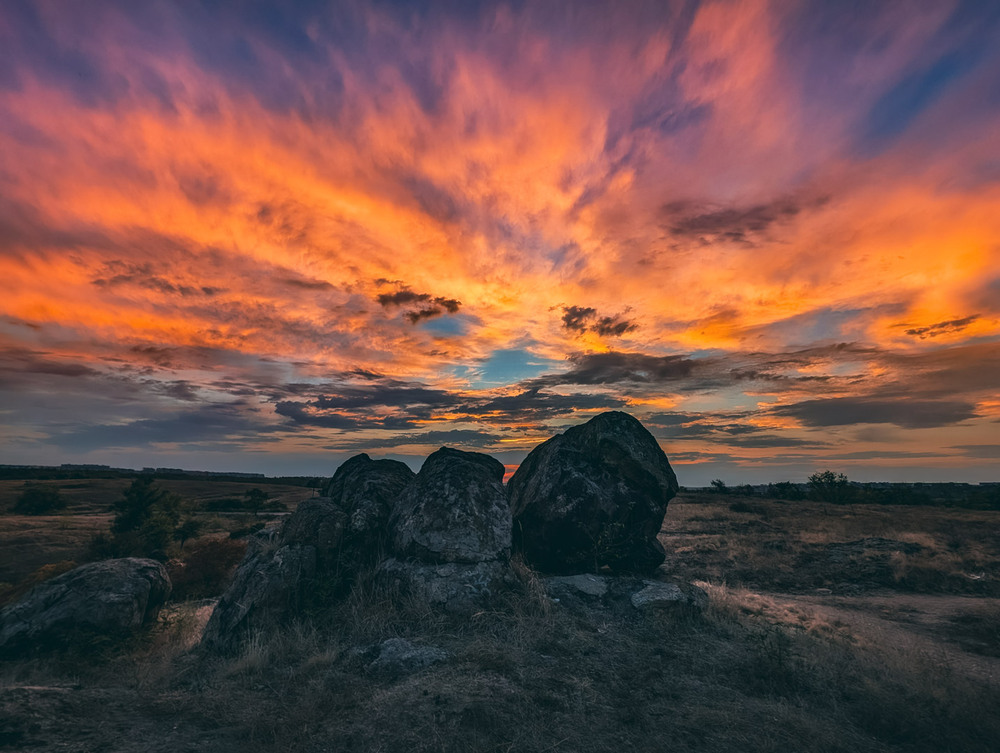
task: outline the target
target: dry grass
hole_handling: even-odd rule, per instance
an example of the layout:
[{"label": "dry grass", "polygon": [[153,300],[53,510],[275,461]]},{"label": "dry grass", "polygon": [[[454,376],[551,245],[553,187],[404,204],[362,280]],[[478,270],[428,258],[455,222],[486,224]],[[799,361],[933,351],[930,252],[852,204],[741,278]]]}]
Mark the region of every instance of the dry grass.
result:
[{"label": "dry grass", "polygon": [[[464,620],[450,618],[370,585],[321,618],[276,634],[254,636],[236,658],[218,659],[189,650],[203,623],[204,605],[187,604],[164,616],[154,634],[118,653],[78,665],[72,681],[85,688],[104,687],[107,702],[129,699],[129,712],[156,731],[161,743],[198,741],[200,751],[549,751],[663,750],[754,751],[993,751],[1000,723],[991,712],[1000,701],[1000,692],[942,667],[905,645],[884,645],[858,640],[847,626],[750,590],[707,584],[711,606],[704,615],[574,611],[551,603],[529,591]],[[356,649],[396,636],[448,651],[450,659],[423,669],[388,676],[368,671]],[[4,666],[0,689],[0,721],[4,694],[24,685],[67,685],[66,665]],[[66,739],[32,742],[36,750],[55,750],[74,742]],[[90,720],[76,719],[81,735],[96,735]],[[109,739],[102,750],[131,750]],[[214,728],[228,731],[223,739],[210,735]]]},{"label": "dry grass", "polygon": [[756,590],[807,591],[828,587],[836,592],[853,593],[885,588],[924,593],[946,593],[1000,596],[1000,530],[997,512],[950,508],[871,505],[836,506],[806,501],[785,501],[687,492],[672,502],[660,537],[669,556],[665,567],[677,577],[744,585]]},{"label": "dry grass", "polygon": [[[71,750],[328,751],[610,751],[928,751],[994,752],[1000,739],[1000,688],[965,670],[968,662],[943,661],[958,652],[972,662],[989,662],[1000,631],[1000,607],[991,599],[946,621],[948,645],[896,623],[894,632],[879,630],[879,615],[861,611],[857,621],[822,605],[869,601],[868,592],[919,600],[934,595],[993,593],[1000,554],[995,513],[933,508],[834,508],[810,503],[751,500],[730,510],[733,499],[686,497],[671,505],[663,535],[673,578],[700,581],[711,597],[705,613],[638,613],[627,604],[601,612],[549,601],[537,573],[515,562],[522,588],[466,619],[451,617],[363,578],[348,598],[279,633],[254,635],[237,657],[210,657],[193,648],[208,616],[207,602],[170,605],[156,630],[122,648],[86,657],[0,664],[0,735],[31,709],[45,709],[54,721],[13,728],[24,747],[39,751]],[[386,674],[369,668],[366,650],[392,637],[445,650],[449,658],[423,668]],[[60,687],[55,701],[24,686]],[[885,548],[850,544],[875,538],[897,543]],[[817,597],[817,587],[834,593]]]}]

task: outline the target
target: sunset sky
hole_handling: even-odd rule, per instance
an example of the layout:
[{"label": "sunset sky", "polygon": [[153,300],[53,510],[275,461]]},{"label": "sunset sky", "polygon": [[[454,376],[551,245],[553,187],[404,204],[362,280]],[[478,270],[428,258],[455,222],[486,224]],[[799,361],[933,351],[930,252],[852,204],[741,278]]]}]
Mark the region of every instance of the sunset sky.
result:
[{"label": "sunset sky", "polygon": [[827,467],[859,480],[1000,480],[1000,2],[894,2],[366,2],[4,2],[0,20],[0,463],[84,463],[326,475],[357,451],[418,462],[440,445],[487,452],[514,466],[543,438],[608,409],[630,411],[660,440],[683,485],[798,480]]}]

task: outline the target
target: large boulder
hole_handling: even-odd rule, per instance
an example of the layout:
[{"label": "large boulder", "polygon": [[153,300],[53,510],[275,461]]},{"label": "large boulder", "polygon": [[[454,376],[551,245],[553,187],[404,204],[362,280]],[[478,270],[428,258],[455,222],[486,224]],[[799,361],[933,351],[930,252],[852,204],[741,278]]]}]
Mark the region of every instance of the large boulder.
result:
[{"label": "large boulder", "polygon": [[465,612],[480,607],[498,591],[513,584],[513,576],[509,564],[512,519],[503,484],[504,467],[500,462],[484,454],[442,448],[428,457],[414,480],[397,499],[392,518],[395,557],[382,563],[377,570],[380,581],[403,595],[419,599],[452,612]]},{"label": "large boulder", "polygon": [[395,541],[394,551],[398,557],[409,557],[428,563],[443,563],[452,562],[475,563],[509,558],[511,544],[511,515],[503,484],[504,467],[499,461],[485,454],[441,448],[428,457],[414,480],[397,499],[392,519]]},{"label": "large boulder", "polygon": [[372,460],[364,453],[345,462],[338,470],[327,487],[328,497],[319,497],[304,501],[288,518],[277,537],[252,543],[230,586],[222,596],[206,628],[202,644],[217,652],[227,653],[237,648],[246,636],[256,631],[272,630],[314,606],[319,607],[343,595],[361,570],[374,567],[381,558],[387,543],[388,518],[396,497],[415,475],[405,464],[389,460]]},{"label": "large boulder", "polygon": [[414,479],[416,474],[402,462],[385,459],[374,461],[366,454],[362,453],[348,460],[338,469],[325,491],[325,496],[340,507],[346,515],[344,548],[351,550],[342,552],[342,559],[359,562],[368,565],[381,558],[389,544],[389,521],[395,502],[404,488]]},{"label": "large boulder", "polygon": [[633,417],[623,412],[607,412],[542,443],[530,453],[507,484],[514,521],[514,544],[529,564],[544,572],[565,573],[594,572],[604,566],[618,572],[649,572],[661,565],[666,555],[657,539],[668,503],[678,490],[677,479],[656,439]]},{"label": "large boulder", "polygon": [[94,637],[107,638],[123,637],[156,619],[159,609],[171,593],[171,583],[165,567],[152,559],[124,558],[86,564],[41,584],[28,593],[24,598],[0,612],[0,653],[25,652],[55,648],[77,648]]}]

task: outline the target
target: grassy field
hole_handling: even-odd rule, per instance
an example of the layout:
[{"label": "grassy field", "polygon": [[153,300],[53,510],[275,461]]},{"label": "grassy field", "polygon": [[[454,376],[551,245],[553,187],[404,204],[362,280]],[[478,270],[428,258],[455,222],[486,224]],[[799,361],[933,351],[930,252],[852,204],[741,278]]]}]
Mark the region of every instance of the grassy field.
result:
[{"label": "grassy field", "polygon": [[[461,622],[367,585],[315,621],[251,641],[241,655],[226,659],[205,656],[193,648],[212,608],[209,601],[170,604],[155,631],[110,654],[0,663],[0,749],[134,751],[555,751],[962,751],[994,753],[1000,741],[1000,568],[1000,513],[928,507],[846,506],[688,493],[671,502],[661,537],[669,555],[660,578],[698,581],[711,597],[705,613],[637,613],[630,606],[601,610],[553,602],[544,596],[537,575],[521,566],[522,591]],[[386,673],[367,663],[371,647],[391,637],[445,650],[446,659],[428,666]]]},{"label": "grassy field", "polygon": [[[16,515],[10,512],[24,488],[25,481],[0,480],[0,604],[5,590],[17,586],[45,566],[66,562],[81,563],[86,560],[88,545],[95,534],[108,531],[112,520],[111,507],[131,483],[132,479],[74,479],[36,482],[57,489],[67,502],[66,508],[53,515]],[[271,499],[293,510],[301,501],[314,495],[316,491],[307,487],[250,482],[199,480],[159,480],[157,484],[179,495],[189,510],[205,522],[204,536],[221,535],[249,524],[249,515],[221,515],[216,512],[201,512],[207,504],[224,500],[241,498],[249,489],[258,488],[267,493]]]},{"label": "grassy field", "polygon": [[760,590],[805,592],[823,588],[837,594],[857,594],[888,588],[908,592],[1000,596],[1000,513],[947,507],[887,505],[832,505],[809,501],[787,501],[693,492],[686,492],[671,503],[660,537],[669,557],[663,567],[678,578],[731,584]]}]

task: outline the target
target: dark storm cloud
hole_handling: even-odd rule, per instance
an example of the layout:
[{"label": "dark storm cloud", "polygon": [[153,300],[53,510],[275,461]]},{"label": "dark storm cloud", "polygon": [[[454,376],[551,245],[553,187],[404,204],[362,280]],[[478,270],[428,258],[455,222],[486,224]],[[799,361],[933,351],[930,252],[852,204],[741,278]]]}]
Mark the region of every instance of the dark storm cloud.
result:
[{"label": "dark storm cloud", "polygon": [[323,395],[316,398],[317,407],[329,409],[351,410],[375,406],[398,407],[420,405],[438,407],[451,407],[457,404],[461,398],[455,394],[444,390],[429,388],[425,386],[388,380],[386,383],[370,387],[340,387],[336,394]]},{"label": "dark storm cloud", "polygon": [[108,278],[96,278],[91,281],[95,286],[109,288],[125,285],[129,285],[166,294],[175,294],[183,297],[202,296],[212,297],[223,291],[221,288],[206,286],[193,286],[174,283],[153,273],[151,265],[130,265],[133,269],[128,273],[117,274]]},{"label": "dark storm cloud", "polygon": [[910,328],[905,330],[905,334],[916,336],[922,339],[961,331],[980,318],[980,314],[976,314],[967,317],[945,321],[922,327],[916,328]]},{"label": "dark storm cloud", "polygon": [[347,413],[321,408],[311,402],[281,401],[275,404],[275,413],[290,419],[296,424],[321,428],[344,430],[371,429],[400,429],[415,428],[416,424],[408,417],[395,416],[385,417],[356,413]]},{"label": "dark storm cloud", "polygon": [[286,277],[278,280],[285,285],[306,290],[325,290],[334,289],[335,286],[326,281],[315,279]]},{"label": "dark storm cloud", "polygon": [[99,424],[79,426],[55,434],[50,441],[58,447],[68,450],[88,451],[94,448],[125,448],[146,447],[153,444],[210,444],[214,446],[231,441],[237,441],[242,444],[269,441],[268,435],[281,430],[263,419],[262,415],[244,403],[210,404],[174,413],[163,417],[147,418],[116,424]]},{"label": "dark storm cloud", "polygon": [[343,442],[326,447],[332,450],[358,450],[391,449],[404,445],[418,445],[462,447],[470,447],[478,449],[494,447],[502,436],[488,431],[456,429],[457,430],[433,431],[418,433],[396,434],[387,437],[356,439],[345,438]]},{"label": "dark storm cloud", "polygon": [[718,239],[748,244],[778,223],[790,220],[802,211],[802,207],[795,201],[784,199],[770,203],[738,208],[710,209],[691,202],[682,201],[669,203],[662,208],[666,218],[666,224],[672,236],[708,242]]},{"label": "dark storm cloud", "polygon": [[635,330],[637,326],[634,322],[624,319],[620,315],[608,316],[599,316],[596,308],[588,307],[571,306],[563,308],[562,322],[565,329],[578,332],[585,332],[590,331],[605,337],[620,337],[628,332]]},{"label": "dark storm cloud", "polygon": [[467,416],[473,418],[486,418],[494,422],[511,422],[538,421],[570,415],[577,411],[603,409],[607,410],[621,408],[626,404],[625,400],[616,396],[602,395],[566,395],[544,392],[537,387],[512,395],[506,395],[462,404],[456,408]]},{"label": "dark storm cloud", "polygon": [[678,380],[690,377],[698,363],[686,356],[656,356],[633,352],[609,352],[580,354],[569,357],[573,367],[566,372],[541,376],[523,383],[527,386],[582,385],[605,385],[629,382],[644,383]]},{"label": "dark storm cloud", "polygon": [[596,309],[589,307],[570,306],[563,308],[563,313],[562,320],[564,328],[571,330],[582,332],[587,330],[588,326],[588,320],[593,318],[597,313]]},{"label": "dark storm cloud", "polygon": [[460,310],[461,302],[455,299],[436,296],[426,293],[417,293],[404,286],[403,288],[392,293],[383,293],[376,296],[376,301],[384,308],[405,306],[413,304],[420,304],[419,308],[405,312],[404,317],[414,325],[423,320],[439,316],[445,313],[454,314]]},{"label": "dark storm cloud", "polygon": [[775,434],[773,430],[738,421],[750,417],[751,412],[733,412],[689,413],[677,412],[652,415],[644,418],[644,422],[657,438],[678,441],[693,439],[713,442],[719,445],[746,448],[779,448],[784,447],[817,448],[830,446],[825,442]]},{"label": "dark storm cloud", "polygon": [[1000,459],[1000,444],[969,444],[967,445],[955,445],[950,448],[960,450],[962,455],[966,457],[981,459]]},{"label": "dark storm cloud", "polygon": [[866,397],[838,397],[802,401],[794,404],[773,408],[771,414],[794,418],[806,425],[819,427],[848,425],[866,423],[889,423],[905,428],[928,428],[948,426],[976,417],[975,404],[958,400],[881,399]]},{"label": "dark storm cloud", "polygon": [[28,375],[50,375],[69,378],[95,376],[101,373],[89,366],[75,361],[51,359],[46,353],[20,348],[10,348],[0,350],[0,381],[15,380],[15,375],[25,375],[17,377],[17,381],[22,381]]},{"label": "dark storm cloud", "polygon": [[187,402],[192,402],[199,399],[199,392],[196,386],[185,380],[179,380],[170,382],[152,382],[152,386],[157,390],[163,394],[174,399]]},{"label": "dark storm cloud", "polygon": [[477,396],[432,389],[419,385],[391,382],[385,385],[338,388],[336,392],[318,395],[306,400],[277,400],[274,411],[299,424],[346,430],[364,428],[397,429],[414,428],[417,422],[442,420],[441,414],[446,413],[449,420],[487,420],[493,423],[514,423],[535,422],[568,416],[578,411],[621,408],[627,403],[623,398],[605,395],[563,395],[545,392],[536,387],[517,394],[494,396]]}]

